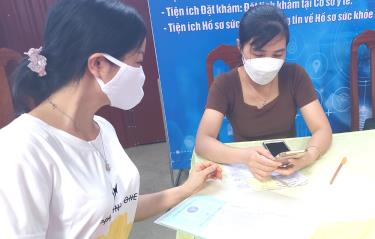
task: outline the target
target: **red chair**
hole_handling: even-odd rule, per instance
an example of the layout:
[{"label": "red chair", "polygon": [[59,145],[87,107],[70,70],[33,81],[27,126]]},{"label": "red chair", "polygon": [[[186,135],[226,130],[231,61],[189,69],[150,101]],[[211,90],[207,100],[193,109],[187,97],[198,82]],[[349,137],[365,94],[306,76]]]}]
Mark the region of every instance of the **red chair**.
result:
[{"label": "red chair", "polygon": [[375,31],[371,30],[367,30],[355,37],[352,42],[350,63],[351,67],[350,81],[351,85],[352,108],[351,117],[351,127],[353,132],[359,130],[359,100],[358,91],[359,93],[358,86],[358,49],[360,45],[365,44],[369,48],[371,56],[371,60],[370,64],[371,74],[370,78],[371,80],[372,109],[372,117],[374,117],[375,111]]},{"label": "red chair", "polygon": [[221,60],[226,64],[232,69],[242,64],[241,54],[237,47],[236,46],[226,45],[219,45],[218,47],[214,49],[207,55],[206,62],[206,69],[208,84],[208,88],[210,87],[214,79],[213,72],[213,65],[217,60]]},{"label": "red chair", "polygon": [[7,124],[14,119],[15,115],[14,111],[13,104],[8,78],[8,66],[12,63],[18,63],[22,56],[18,52],[8,49],[4,48],[0,48],[0,128],[4,127]]}]

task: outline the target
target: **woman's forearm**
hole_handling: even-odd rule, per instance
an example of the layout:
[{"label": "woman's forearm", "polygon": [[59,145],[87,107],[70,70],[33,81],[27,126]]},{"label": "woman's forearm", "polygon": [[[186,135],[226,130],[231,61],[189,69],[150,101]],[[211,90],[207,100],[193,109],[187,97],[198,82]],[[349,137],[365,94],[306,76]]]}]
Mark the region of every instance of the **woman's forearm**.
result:
[{"label": "woman's forearm", "polygon": [[197,139],[196,146],[195,150],[197,154],[206,159],[219,163],[229,163],[227,164],[236,163],[246,163],[246,155],[243,149],[229,146],[222,143],[216,139],[209,136],[202,136]]},{"label": "woman's forearm", "polygon": [[312,151],[315,150],[317,151],[317,155],[316,159],[317,159],[326,152],[329,148],[331,144],[332,140],[332,132],[330,127],[326,128],[322,128],[313,133],[311,138],[309,142],[308,141],[307,149]]},{"label": "woman's forearm", "polygon": [[188,179],[180,186],[172,188],[159,192],[143,195],[139,197],[135,219],[135,221],[139,221],[153,216],[158,214],[174,206],[190,196],[194,193],[202,189],[204,185],[209,179],[214,180],[222,178],[222,173],[221,169],[217,164],[210,162],[203,162],[195,165],[190,170]]},{"label": "woman's forearm", "polygon": [[190,196],[191,192],[190,194],[186,189],[185,191],[183,185],[176,187],[172,188],[159,192],[144,195],[140,195],[136,213],[135,221],[140,221],[156,215],[176,205],[183,200]]}]

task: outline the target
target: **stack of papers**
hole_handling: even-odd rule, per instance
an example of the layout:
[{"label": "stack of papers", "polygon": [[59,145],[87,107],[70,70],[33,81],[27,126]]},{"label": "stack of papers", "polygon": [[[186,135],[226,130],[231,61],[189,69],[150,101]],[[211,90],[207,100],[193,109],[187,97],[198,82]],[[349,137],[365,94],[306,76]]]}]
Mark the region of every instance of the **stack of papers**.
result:
[{"label": "stack of papers", "polygon": [[284,176],[277,174],[273,174],[271,179],[266,181],[262,182],[255,178],[249,170],[246,165],[240,164],[235,164],[233,165],[226,165],[222,166],[224,178],[231,184],[238,188],[242,189],[246,189],[256,191],[273,190],[280,189],[286,187],[292,187],[304,185],[308,183],[308,178],[300,172],[297,172],[289,176]]}]

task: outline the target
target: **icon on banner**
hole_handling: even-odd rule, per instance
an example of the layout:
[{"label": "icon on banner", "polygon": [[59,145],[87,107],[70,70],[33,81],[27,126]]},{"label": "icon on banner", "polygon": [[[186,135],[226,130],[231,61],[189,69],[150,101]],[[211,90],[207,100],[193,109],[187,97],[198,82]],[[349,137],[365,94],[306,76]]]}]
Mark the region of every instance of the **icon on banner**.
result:
[{"label": "icon on banner", "polygon": [[313,61],[312,65],[314,73],[317,74],[319,70],[321,67],[321,61],[317,59]]}]

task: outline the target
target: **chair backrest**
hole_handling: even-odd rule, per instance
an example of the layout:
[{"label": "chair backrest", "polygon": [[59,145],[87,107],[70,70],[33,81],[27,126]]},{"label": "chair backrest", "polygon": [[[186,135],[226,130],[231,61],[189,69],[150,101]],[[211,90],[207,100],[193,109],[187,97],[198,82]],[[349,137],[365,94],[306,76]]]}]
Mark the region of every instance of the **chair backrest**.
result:
[{"label": "chair backrest", "polygon": [[355,37],[352,42],[351,51],[350,65],[351,69],[350,79],[351,87],[352,107],[351,120],[351,125],[352,131],[359,130],[359,112],[358,79],[358,49],[360,45],[365,44],[369,48],[371,56],[370,65],[371,73],[370,77],[371,81],[372,110],[372,117],[374,117],[375,111],[375,31],[371,30],[367,30]]},{"label": "chair backrest", "polygon": [[12,62],[17,62],[22,58],[18,52],[8,49],[4,48],[0,48],[0,128],[4,127],[7,124],[14,119],[15,115],[14,111],[12,98],[9,84],[8,77],[7,66]]},{"label": "chair backrest", "polygon": [[236,46],[226,45],[219,45],[218,47],[214,49],[207,55],[206,62],[206,69],[208,84],[208,88],[210,87],[214,79],[213,66],[214,62],[218,60],[221,60],[226,64],[232,69],[242,64],[241,58],[241,54],[237,47]]},{"label": "chair backrest", "polygon": [[368,118],[367,120],[366,118],[364,125],[363,130],[368,130],[375,129],[375,118]]}]

